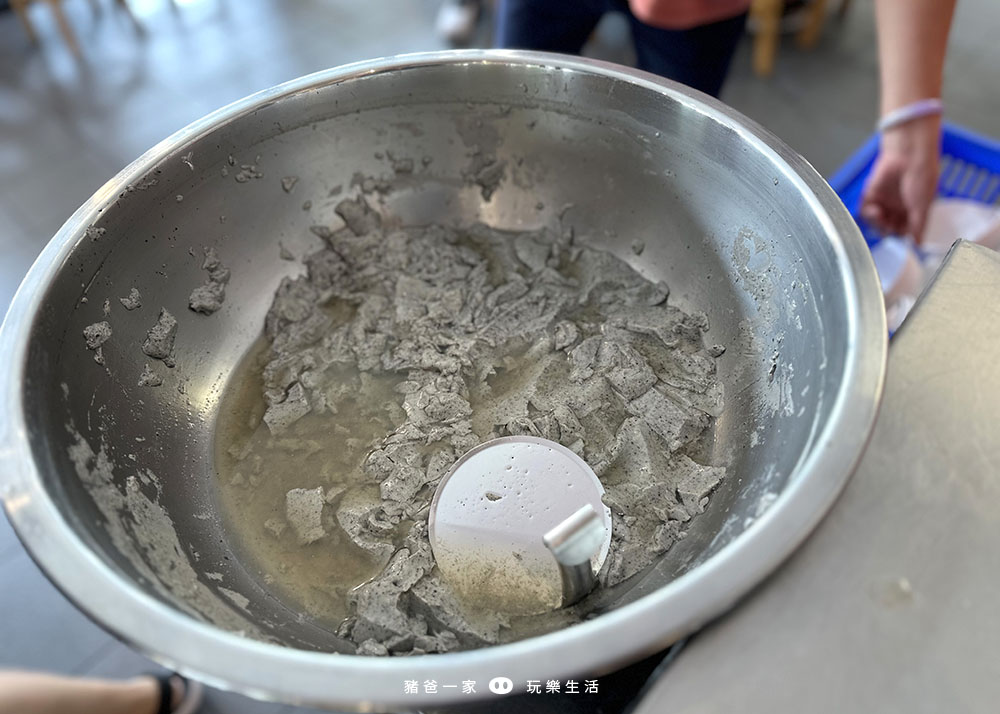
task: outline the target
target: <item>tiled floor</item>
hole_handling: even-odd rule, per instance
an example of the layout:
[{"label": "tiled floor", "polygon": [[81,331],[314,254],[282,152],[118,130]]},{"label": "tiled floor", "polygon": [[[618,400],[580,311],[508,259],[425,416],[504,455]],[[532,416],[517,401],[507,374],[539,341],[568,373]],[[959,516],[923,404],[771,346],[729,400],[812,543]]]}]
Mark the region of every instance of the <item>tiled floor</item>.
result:
[{"label": "tiled floor", "polygon": [[[0,13],[0,312],[7,306],[19,280],[48,238],[80,203],[123,166],[159,140],[202,114],[254,91],[315,70],[374,56],[440,48],[432,30],[436,0],[295,0],[130,0],[139,28],[110,0],[65,0],[86,55],[81,63],[68,54],[43,3],[33,8],[43,46],[32,48],[11,13]],[[830,174],[871,131],[878,92],[870,2],[857,2],[844,24],[831,23],[818,50],[806,54],[785,43],[774,78],[762,81],[750,72],[748,42],[741,47],[723,98],[785,139],[823,173]],[[112,639],[76,611],[38,572],[0,515],[0,666],[40,667],[51,671],[124,676],[152,668],[149,662]],[[951,120],[1000,137],[1000,44],[993,38],[1000,23],[1000,4],[993,0],[961,0],[947,71],[946,99]],[[601,26],[588,52],[605,58],[626,61],[630,55],[622,22],[611,17]],[[250,702],[238,696],[211,692],[207,712],[271,712],[291,709]]]}]

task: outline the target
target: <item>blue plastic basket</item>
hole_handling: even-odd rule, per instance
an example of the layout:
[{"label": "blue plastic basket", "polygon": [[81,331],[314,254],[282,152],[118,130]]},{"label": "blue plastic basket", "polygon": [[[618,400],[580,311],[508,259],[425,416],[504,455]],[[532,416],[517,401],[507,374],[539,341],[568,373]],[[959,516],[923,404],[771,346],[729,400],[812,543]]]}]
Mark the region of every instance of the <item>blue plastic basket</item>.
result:
[{"label": "blue plastic basket", "polygon": [[[938,190],[938,195],[942,197],[959,197],[977,201],[989,205],[1000,204],[1000,141],[978,135],[973,132],[946,122],[943,126],[941,171]],[[870,246],[880,239],[880,234],[860,219],[859,213],[861,193],[878,153],[878,135],[874,134],[831,178],[829,182],[858,223]]]}]

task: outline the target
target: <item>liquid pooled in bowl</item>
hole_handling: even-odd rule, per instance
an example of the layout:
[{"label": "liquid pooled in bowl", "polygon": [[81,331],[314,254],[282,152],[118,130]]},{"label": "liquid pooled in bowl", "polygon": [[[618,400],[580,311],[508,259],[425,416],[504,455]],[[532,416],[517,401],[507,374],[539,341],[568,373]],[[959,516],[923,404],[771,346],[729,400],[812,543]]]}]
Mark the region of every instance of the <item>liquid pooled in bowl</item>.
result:
[{"label": "liquid pooled in bowl", "polygon": [[220,412],[216,447],[220,501],[238,551],[276,596],[352,641],[362,654],[416,654],[482,646],[532,634],[532,618],[513,619],[490,608],[489,598],[461,598],[437,573],[427,537],[427,512],[437,483],[465,451],[494,437],[529,434],[560,442],[584,458],[602,480],[613,519],[612,545],[600,578],[601,587],[617,584],[648,566],[674,542],[703,508],[725,469],[700,462],[698,456],[722,407],[722,389],[715,375],[715,359],[702,342],[707,319],[669,305],[666,285],[649,282],[618,257],[578,243],[569,231],[504,232],[484,226],[383,228],[378,214],[361,198],[338,204],[345,229],[312,228],[325,247],[304,258],[307,274],[281,283],[266,319],[262,338],[233,375]]}]

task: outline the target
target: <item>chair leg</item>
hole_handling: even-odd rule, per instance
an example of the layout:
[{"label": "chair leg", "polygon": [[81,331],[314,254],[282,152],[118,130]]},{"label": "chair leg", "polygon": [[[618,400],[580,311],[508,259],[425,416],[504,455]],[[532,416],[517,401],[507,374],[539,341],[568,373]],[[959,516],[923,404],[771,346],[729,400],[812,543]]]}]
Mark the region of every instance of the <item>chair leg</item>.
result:
[{"label": "chair leg", "polygon": [[797,38],[797,43],[800,48],[805,49],[810,49],[816,46],[821,36],[823,27],[826,19],[827,0],[813,0],[809,8],[805,24],[799,32]]},{"label": "chair leg", "polygon": [[73,54],[79,56],[81,52],[74,33],[63,11],[62,0],[48,0],[57,21],[60,31],[67,45]]},{"label": "chair leg", "polygon": [[768,76],[773,73],[780,36],[780,25],[783,6],[783,0],[753,0],[750,12],[757,25],[757,33],[754,41],[753,54],[753,67],[756,74],[760,76]]},{"label": "chair leg", "polygon": [[11,4],[32,44],[38,45],[38,38],[31,21],[27,9],[28,0],[12,0]]}]

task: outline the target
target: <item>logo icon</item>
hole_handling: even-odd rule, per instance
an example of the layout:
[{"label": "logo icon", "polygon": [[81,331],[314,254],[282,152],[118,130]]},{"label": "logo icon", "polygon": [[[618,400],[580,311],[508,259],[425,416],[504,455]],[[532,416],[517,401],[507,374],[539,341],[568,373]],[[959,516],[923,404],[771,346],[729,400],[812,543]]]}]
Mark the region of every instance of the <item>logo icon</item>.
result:
[{"label": "logo icon", "polygon": [[496,694],[507,694],[511,692],[513,688],[513,682],[510,678],[504,677],[496,677],[491,679],[488,686],[490,691]]}]

